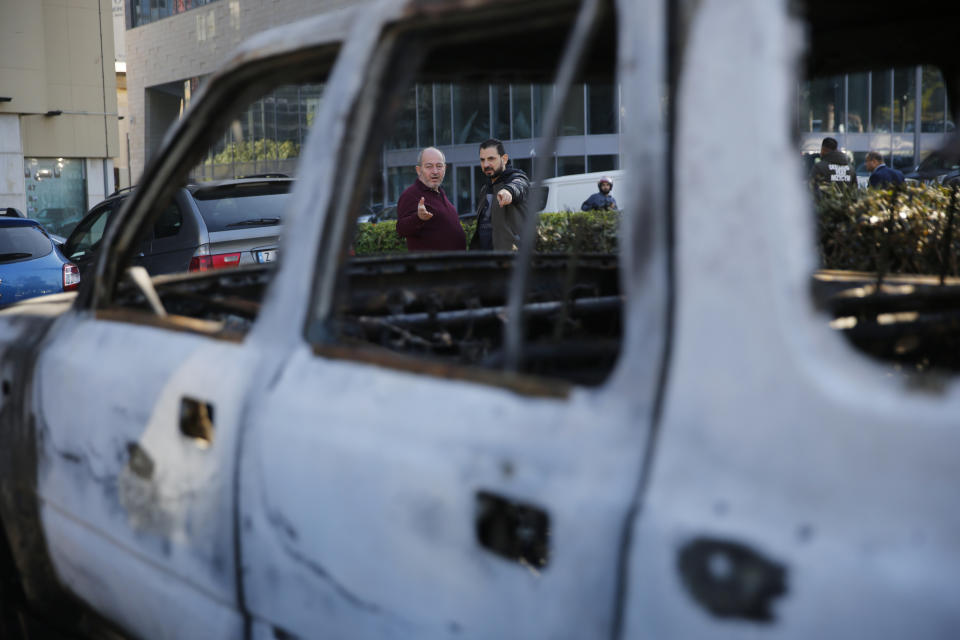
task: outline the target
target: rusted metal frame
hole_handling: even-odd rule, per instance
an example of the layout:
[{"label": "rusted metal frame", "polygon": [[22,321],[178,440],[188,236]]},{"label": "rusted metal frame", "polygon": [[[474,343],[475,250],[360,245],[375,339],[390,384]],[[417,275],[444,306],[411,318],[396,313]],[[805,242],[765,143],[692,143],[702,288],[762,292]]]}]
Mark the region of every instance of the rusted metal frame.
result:
[{"label": "rusted metal frame", "polygon": [[506,379],[499,371],[426,359],[418,356],[411,356],[365,343],[354,345],[341,345],[326,343],[319,343],[313,345],[313,352],[317,356],[340,360],[354,361],[437,378],[467,381],[507,390],[523,396],[528,396],[564,399],[569,396],[572,386],[561,380],[544,380],[534,376],[519,374]]},{"label": "rusted metal frame", "polygon": [[[407,327],[435,323],[441,323],[446,325],[459,324],[479,320],[499,319],[504,317],[507,307],[500,306],[477,309],[470,309],[432,313],[427,312],[391,315],[378,317],[374,316],[359,316],[354,319],[364,327],[397,326]],[[596,313],[619,308],[623,300],[622,296],[604,296],[602,297],[576,299],[568,302],[564,300],[551,302],[531,303],[523,305],[522,309],[525,316],[542,316],[549,315],[568,308],[571,312]]]},{"label": "rusted metal frame", "polygon": [[183,316],[171,315],[161,318],[150,312],[129,308],[107,308],[94,311],[97,320],[121,322],[159,328],[169,330],[197,334],[230,342],[241,343],[245,334],[223,330],[223,323],[216,321],[211,321]]},{"label": "rusted metal frame", "polygon": [[[547,176],[545,162],[552,159],[557,146],[556,135],[565,102],[575,74],[601,16],[601,0],[584,0],[580,7],[573,29],[566,44],[556,76],[554,94],[546,116],[543,130],[546,137],[537,150],[537,158],[542,161],[537,164],[534,183],[540,185]],[[530,263],[535,247],[538,218],[536,212],[529,212],[523,223],[518,256],[512,275],[507,308],[507,320],[504,330],[504,343],[505,347],[504,370],[517,373],[522,357],[522,344],[524,332],[523,303],[530,273]]]}]

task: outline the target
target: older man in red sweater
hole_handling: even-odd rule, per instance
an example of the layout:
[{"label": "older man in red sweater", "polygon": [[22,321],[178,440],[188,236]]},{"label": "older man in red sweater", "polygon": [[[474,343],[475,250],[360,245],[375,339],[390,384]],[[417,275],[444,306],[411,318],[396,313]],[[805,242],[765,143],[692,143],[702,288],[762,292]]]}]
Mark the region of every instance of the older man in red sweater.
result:
[{"label": "older man in red sweater", "polygon": [[406,239],[408,251],[466,250],[466,238],[456,210],[441,187],[445,175],[446,167],[444,155],[438,148],[427,147],[420,152],[416,168],[418,179],[400,195],[397,206],[398,219],[397,224],[397,234]]}]

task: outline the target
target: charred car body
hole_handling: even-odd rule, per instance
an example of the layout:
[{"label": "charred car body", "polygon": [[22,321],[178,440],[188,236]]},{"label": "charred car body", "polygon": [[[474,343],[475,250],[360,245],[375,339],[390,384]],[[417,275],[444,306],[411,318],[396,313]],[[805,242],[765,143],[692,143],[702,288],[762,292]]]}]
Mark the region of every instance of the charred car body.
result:
[{"label": "charred car body", "polygon": [[[838,56],[836,30],[861,11],[854,3],[810,2],[796,15],[785,1],[386,1],[265,33],[249,43],[205,86],[105,235],[97,262],[77,293],[37,299],[0,313],[0,517],[7,607],[72,612],[92,634],[105,627],[138,637],[911,637],[948,635],[960,626],[954,567],[960,565],[960,521],[951,484],[960,466],[960,385],[953,378],[897,376],[847,343],[808,293],[814,265],[809,206],[791,134],[789,101],[803,52],[802,24],[810,24],[809,69],[824,72],[877,62],[867,44],[895,21],[856,28]],[[624,115],[620,191],[636,206],[623,211],[617,255],[534,255],[530,220],[518,251],[350,258],[351,237],[392,118],[413,83],[474,80],[493,71],[491,82],[557,82],[542,130],[556,130],[570,84],[598,79],[619,84]],[[216,272],[151,277],[132,264],[138,243],[242,104],[283,83],[326,81],[325,95],[303,154],[282,229],[279,262]],[[898,46],[899,59],[952,54],[953,35],[941,8],[914,47]],[[762,132],[751,145],[729,145],[730,130]],[[762,181],[742,167],[766,157]],[[547,137],[537,156],[550,158],[557,142]]]}]

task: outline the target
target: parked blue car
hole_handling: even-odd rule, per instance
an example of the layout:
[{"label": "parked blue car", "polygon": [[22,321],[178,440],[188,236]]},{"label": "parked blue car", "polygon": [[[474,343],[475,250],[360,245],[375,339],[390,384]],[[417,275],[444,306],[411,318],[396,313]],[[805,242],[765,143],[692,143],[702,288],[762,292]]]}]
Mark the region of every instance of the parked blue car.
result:
[{"label": "parked blue car", "polygon": [[7,305],[27,298],[77,289],[81,281],[78,267],[63,256],[56,244],[38,222],[28,219],[0,217],[0,305]]}]

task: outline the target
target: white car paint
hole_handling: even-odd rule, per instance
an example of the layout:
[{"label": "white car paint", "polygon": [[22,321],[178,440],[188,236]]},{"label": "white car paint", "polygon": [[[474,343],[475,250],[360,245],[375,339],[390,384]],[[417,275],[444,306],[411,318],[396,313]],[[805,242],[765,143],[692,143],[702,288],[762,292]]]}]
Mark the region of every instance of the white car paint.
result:
[{"label": "white car paint", "polygon": [[[620,83],[629,109],[623,157],[625,211],[620,258],[625,329],[618,366],[604,385],[539,396],[478,381],[361,362],[307,342],[304,327],[333,308],[339,255],[323,243],[351,224],[332,184],[352,142],[347,116],[371,122],[377,106],[363,102],[365,83],[377,83],[383,56],[398,55],[381,29],[406,17],[404,1],[383,0],[356,25],[320,21],[260,36],[234,62],[317,42],[316,27],[334,25],[347,39],[302,160],[315,179],[298,182],[282,234],[283,256],[253,328],[241,341],[221,340],[77,306],[61,315],[45,338],[28,396],[39,431],[37,484],[44,538],[58,580],[90,607],[131,634],[144,637],[573,637],[946,637],[960,625],[956,594],[960,523],[952,490],[960,448],[954,423],[960,399],[955,379],[925,390],[907,387],[834,334],[808,297],[814,242],[787,122],[801,40],[785,0],[704,0],[695,6],[678,97],[675,236],[668,233],[663,109],[657,97],[666,58],[666,6],[653,0],[618,1]],[[774,601],[774,619],[720,618],[695,600],[678,570],[678,552],[697,537],[737,541],[784,567],[788,590]],[[530,568],[491,554],[475,540],[476,494],[482,489],[540,507],[550,515],[550,563]],[[208,402],[216,412],[214,439],[205,447],[177,431],[183,398]],[[5,376],[18,339],[30,332],[5,314],[0,324]],[[729,145],[730,130],[765,131],[749,146]],[[110,298],[103,257],[96,294]],[[192,125],[188,119],[166,139],[172,146]],[[675,268],[672,308],[667,302],[670,264]],[[115,248],[129,241],[117,233],[108,238]],[[742,169],[758,162],[764,179]],[[668,260],[668,237],[675,237],[673,263]],[[133,225],[143,209],[126,214]]]}]

